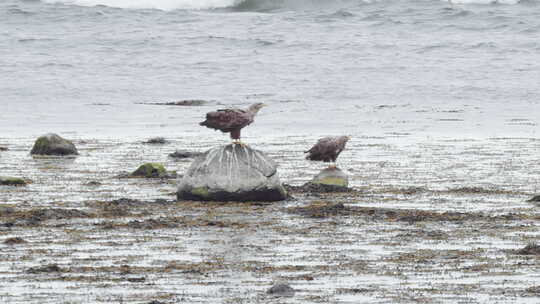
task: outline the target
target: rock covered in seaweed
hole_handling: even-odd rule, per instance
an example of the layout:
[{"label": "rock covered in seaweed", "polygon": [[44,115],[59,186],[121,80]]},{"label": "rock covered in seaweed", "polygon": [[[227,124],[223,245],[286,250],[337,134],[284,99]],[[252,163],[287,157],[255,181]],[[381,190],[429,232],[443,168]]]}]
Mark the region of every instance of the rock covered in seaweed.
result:
[{"label": "rock covered in seaweed", "polygon": [[300,187],[296,187],[298,191],[305,192],[323,193],[340,192],[348,192],[352,191],[348,186],[348,177],[343,171],[338,168],[325,168],[318,174],[309,182]]},{"label": "rock covered in seaweed", "polygon": [[15,177],[6,177],[0,176],[0,185],[11,186],[23,186],[27,184],[27,183],[24,179]]},{"label": "rock covered in seaweed", "polygon": [[348,188],[348,177],[343,171],[338,168],[327,168],[322,170],[319,174],[314,177],[311,183],[318,184],[333,186]]},{"label": "rock covered in seaweed", "polygon": [[166,177],[167,175],[167,171],[163,165],[158,163],[146,163],[142,165],[132,173],[129,175],[132,177],[157,178]]},{"label": "rock covered in seaweed", "polygon": [[280,181],[277,171],[277,164],[264,153],[246,146],[236,145],[226,145],[209,150],[194,160],[187,172],[180,181],[177,195],[179,200],[227,201],[279,201],[287,198],[287,193]]},{"label": "rock covered in seaweed", "polygon": [[70,141],[63,138],[56,134],[50,133],[45,135],[38,138],[35,142],[31,152],[32,155],[53,155],[58,156],[73,155],[77,155],[79,154],[75,145]]},{"label": "rock covered in seaweed", "polygon": [[203,154],[204,153],[199,152],[195,152],[184,150],[177,150],[174,152],[169,154],[168,156],[172,158],[177,159],[194,158],[199,156]]}]

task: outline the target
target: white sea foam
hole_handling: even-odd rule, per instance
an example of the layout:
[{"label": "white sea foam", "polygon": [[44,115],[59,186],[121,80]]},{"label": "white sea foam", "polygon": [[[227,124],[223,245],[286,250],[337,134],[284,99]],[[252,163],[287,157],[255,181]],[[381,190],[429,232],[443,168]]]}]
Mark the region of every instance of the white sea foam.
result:
[{"label": "white sea foam", "polygon": [[71,5],[91,6],[102,5],[119,8],[142,9],[159,9],[163,10],[186,9],[203,9],[224,8],[234,6],[240,4],[244,0],[43,0],[43,2],[50,3],[61,3]]}]

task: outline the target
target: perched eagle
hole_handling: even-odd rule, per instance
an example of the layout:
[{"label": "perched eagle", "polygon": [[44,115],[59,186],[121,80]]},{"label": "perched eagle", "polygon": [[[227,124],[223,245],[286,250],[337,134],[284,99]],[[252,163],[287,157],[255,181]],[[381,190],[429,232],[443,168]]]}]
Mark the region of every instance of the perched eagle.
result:
[{"label": "perched eagle", "polygon": [[331,162],[335,163],[329,167],[336,168],[335,164],[336,160],[340,153],[344,150],[346,143],[350,140],[350,136],[340,136],[336,137],[326,137],[318,140],[318,141],[310,150],[303,152],[308,154],[305,159],[316,161]]},{"label": "perched eagle", "polygon": [[262,103],[255,103],[247,108],[246,110],[238,109],[222,109],[212,112],[207,113],[206,120],[200,123],[201,126],[205,126],[212,129],[219,130],[225,133],[230,133],[231,138],[235,144],[240,144],[241,129],[247,126],[253,122],[256,115],[261,108],[266,105]]}]

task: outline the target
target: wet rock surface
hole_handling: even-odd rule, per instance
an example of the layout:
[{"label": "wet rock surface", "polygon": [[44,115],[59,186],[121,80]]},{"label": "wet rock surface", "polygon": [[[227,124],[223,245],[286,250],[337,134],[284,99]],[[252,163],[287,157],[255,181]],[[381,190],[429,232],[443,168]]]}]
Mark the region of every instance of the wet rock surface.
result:
[{"label": "wet rock surface", "polygon": [[536,195],[538,196],[535,196],[532,198],[528,200],[528,202],[539,203],[540,203],[540,195]]},{"label": "wet rock surface", "polygon": [[85,186],[92,187],[98,187],[104,185],[100,182],[98,181],[90,181],[86,183],[85,182]]},{"label": "wet rock surface", "polygon": [[3,225],[8,227],[19,226],[36,226],[41,224],[42,222],[50,220],[64,220],[76,218],[88,218],[92,216],[91,214],[77,209],[47,208],[41,208],[29,210],[16,210],[14,208],[4,213],[0,212],[0,226],[3,221]]},{"label": "wet rock surface", "polygon": [[129,175],[132,177],[155,178],[163,178],[167,177],[167,171],[163,165],[158,163],[147,163],[142,165]]},{"label": "wet rock surface", "polygon": [[32,149],[30,153],[33,155],[45,155],[56,156],[79,155],[78,151],[74,144],[70,141],[61,137],[56,134],[50,133],[40,137],[36,140]]},{"label": "wet rock surface", "polygon": [[337,189],[346,189],[348,186],[348,177],[341,169],[337,168],[326,168],[317,174],[310,183],[312,184],[330,187],[334,187]]},{"label": "wet rock surface", "polygon": [[351,188],[333,185],[330,185],[318,183],[307,182],[301,186],[297,186],[285,185],[286,189],[292,192],[307,194],[314,193],[331,193],[350,192],[354,192],[355,190]]},{"label": "wet rock surface", "polygon": [[174,159],[178,159],[193,158],[198,157],[204,154],[205,153],[185,150],[177,150],[174,152],[169,154],[168,156]]},{"label": "wet rock surface", "polygon": [[341,216],[368,217],[372,220],[388,220],[412,223],[421,222],[452,222],[479,221],[491,219],[495,221],[514,220],[522,219],[524,216],[519,214],[489,215],[481,212],[475,213],[447,212],[436,212],[421,210],[409,209],[376,208],[368,207],[346,206],[342,203],[324,202],[315,202],[306,206],[290,208],[289,212],[309,217],[319,218],[323,218],[335,216]]},{"label": "wet rock surface", "polygon": [[279,179],[277,172],[277,164],[262,152],[246,146],[234,145],[227,145],[210,150],[194,160],[189,169],[179,182],[178,195],[179,200],[231,201],[279,201],[287,198],[287,194]]},{"label": "wet rock surface", "polygon": [[538,244],[528,244],[527,246],[521,249],[516,251],[517,254],[524,255],[535,255],[540,256],[540,245]]},{"label": "wet rock surface", "polygon": [[267,294],[273,295],[276,296],[293,296],[295,292],[295,290],[289,285],[285,283],[279,283],[272,286],[272,287],[267,290]]},{"label": "wet rock surface", "polygon": [[15,212],[15,208],[6,206],[0,206],[0,217],[2,217],[10,215],[14,213]]},{"label": "wet rock surface", "polygon": [[24,179],[16,177],[10,177],[0,176],[0,185],[11,186],[23,186],[27,184],[27,180],[26,182]]},{"label": "wet rock surface", "polygon": [[163,137],[154,137],[147,140],[142,143],[146,144],[163,145],[168,143],[168,141]]},{"label": "wet rock surface", "polygon": [[5,239],[3,243],[9,245],[15,245],[27,243],[25,240],[19,237],[16,237],[12,238]]},{"label": "wet rock surface", "polygon": [[62,272],[63,270],[56,264],[49,264],[51,265],[40,266],[29,268],[26,272],[32,274],[47,273]]}]

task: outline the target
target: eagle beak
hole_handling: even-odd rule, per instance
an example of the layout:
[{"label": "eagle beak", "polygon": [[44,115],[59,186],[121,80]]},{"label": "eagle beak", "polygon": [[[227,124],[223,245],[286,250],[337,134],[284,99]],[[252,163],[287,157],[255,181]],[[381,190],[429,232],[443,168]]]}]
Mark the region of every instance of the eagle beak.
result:
[{"label": "eagle beak", "polygon": [[262,105],[261,103],[261,107],[265,107],[269,105],[263,103]]}]

